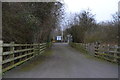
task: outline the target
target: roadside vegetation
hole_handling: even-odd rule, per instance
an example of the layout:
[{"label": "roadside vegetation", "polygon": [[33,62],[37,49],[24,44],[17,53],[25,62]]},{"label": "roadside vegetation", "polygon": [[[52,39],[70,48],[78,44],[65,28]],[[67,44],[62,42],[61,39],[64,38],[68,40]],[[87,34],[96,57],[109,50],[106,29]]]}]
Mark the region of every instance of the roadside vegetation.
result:
[{"label": "roadside vegetation", "polygon": [[74,20],[73,21],[69,26],[71,27],[69,28],[68,28],[64,31],[66,35],[67,34],[71,34],[72,36],[72,40],[73,38],[72,42],[79,43],[90,43],[99,42],[105,44],[118,44],[118,23],[119,25],[118,18],[117,13],[116,13],[112,15],[113,17],[114,18],[110,21],[103,22],[97,23],[94,17],[96,16],[90,12],[92,11],[86,10],[88,11],[83,11],[75,16]]},{"label": "roadside vegetation", "polygon": [[82,53],[88,54],[88,52],[85,48],[85,47],[78,43],[74,43],[70,42],[69,45],[74,48],[81,52]]},{"label": "roadside vegetation", "polygon": [[62,8],[61,10],[62,4],[58,2],[31,2],[27,3],[21,2],[17,3],[13,2],[6,2],[1,5],[3,5],[2,10],[3,16],[2,20],[3,18],[3,37],[2,37],[4,42],[7,43],[11,42],[20,43],[35,43],[46,42],[50,42],[52,38],[52,36],[51,35],[55,28],[57,27],[62,14]]}]

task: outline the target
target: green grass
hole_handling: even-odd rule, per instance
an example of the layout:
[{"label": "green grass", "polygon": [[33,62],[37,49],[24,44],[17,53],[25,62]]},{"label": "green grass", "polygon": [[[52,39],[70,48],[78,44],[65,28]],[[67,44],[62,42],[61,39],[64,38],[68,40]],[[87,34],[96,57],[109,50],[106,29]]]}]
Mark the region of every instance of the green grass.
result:
[{"label": "green grass", "polygon": [[47,58],[48,57],[52,55],[52,51],[53,50],[49,49],[42,54],[37,56],[30,60],[31,61],[25,62],[25,64],[21,66],[23,67],[20,67],[19,71],[20,71],[24,72],[29,71],[36,67],[38,65],[42,64]]},{"label": "green grass", "polygon": [[81,53],[88,54],[88,52],[82,45],[73,43],[70,43],[71,46],[81,52]]},{"label": "green grass", "polygon": [[76,47],[79,51],[83,53],[88,54],[88,52],[84,47],[80,45],[76,45]]},{"label": "green grass", "polygon": [[[92,55],[90,55],[90,54],[82,45],[73,43],[70,43],[70,47],[71,46],[82,53],[83,54],[84,54],[86,58],[93,59],[97,61],[99,61],[108,62],[108,61],[101,58],[95,57]],[[118,64],[116,63],[110,62],[110,63],[114,64]]]}]

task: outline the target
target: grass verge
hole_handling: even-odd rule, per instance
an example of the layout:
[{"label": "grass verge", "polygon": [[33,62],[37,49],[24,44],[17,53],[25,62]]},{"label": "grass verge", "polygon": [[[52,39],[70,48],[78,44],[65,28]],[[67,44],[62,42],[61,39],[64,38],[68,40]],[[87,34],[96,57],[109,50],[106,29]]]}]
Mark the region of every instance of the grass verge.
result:
[{"label": "grass verge", "polygon": [[111,62],[101,58],[96,57],[92,55],[90,55],[90,53],[86,50],[84,46],[83,46],[79,43],[70,43],[69,45],[79,51],[83,54],[84,54],[86,58],[93,59],[97,61],[99,61],[108,62],[113,64],[117,64],[118,63]]},{"label": "grass verge", "polygon": [[19,67],[19,71],[24,72],[29,71],[33,69],[38,65],[42,64],[48,57],[52,55],[52,51],[53,50],[49,49],[47,50],[42,54],[35,57],[27,62],[24,63],[26,64],[24,64]]}]

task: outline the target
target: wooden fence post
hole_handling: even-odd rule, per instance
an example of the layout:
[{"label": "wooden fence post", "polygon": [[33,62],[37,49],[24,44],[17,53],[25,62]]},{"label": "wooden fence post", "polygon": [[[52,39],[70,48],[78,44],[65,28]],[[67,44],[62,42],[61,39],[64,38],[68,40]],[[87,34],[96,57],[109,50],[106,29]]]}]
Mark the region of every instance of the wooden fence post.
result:
[{"label": "wooden fence post", "polygon": [[[12,53],[11,58],[14,59],[14,46],[14,42],[11,42],[10,45],[10,52]],[[11,65],[14,65],[14,60],[11,62]]]},{"label": "wooden fence post", "polygon": [[98,48],[99,50],[99,45],[96,41],[95,48],[95,56],[97,56],[99,51]]},{"label": "wooden fence post", "polygon": [[[118,45],[117,52],[118,52],[117,57],[120,57],[120,45]],[[118,64],[120,65],[120,58],[117,59]],[[119,67],[120,67],[120,66]]]},{"label": "wooden fence post", "polygon": [[108,45],[108,53],[110,50],[110,45],[108,43],[107,47]]},{"label": "wooden fence post", "polygon": [[2,78],[2,59],[3,47],[2,46],[3,42],[4,41],[0,40],[0,78]]},{"label": "wooden fence post", "polygon": [[38,54],[40,54],[41,50],[40,52],[41,44],[39,42],[39,48],[38,46],[39,51],[38,49]]},{"label": "wooden fence post", "polygon": [[33,49],[34,53],[35,54],[33,54],[35,58],[36,54],[36,45],[33,45],[34,51]]},{"label": "wooden fence post", "polygon": [[[118,47],[119,46],[115,45],[114,50],[115,51],[114,54],[114,61],[117,62],[118,62],[117,55],[118,54],[117,51]],[[116,53],[115,54],[115,52],[116,52]]]}]

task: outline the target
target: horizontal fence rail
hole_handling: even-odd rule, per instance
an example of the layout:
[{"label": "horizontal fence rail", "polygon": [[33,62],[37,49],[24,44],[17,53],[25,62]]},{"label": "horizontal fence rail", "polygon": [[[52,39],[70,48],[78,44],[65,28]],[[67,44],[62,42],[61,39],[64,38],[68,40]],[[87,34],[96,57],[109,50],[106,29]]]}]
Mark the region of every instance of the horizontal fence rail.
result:
[{"label": "horizontal fence rail", "polygon": [[117,63],[119,63],[120,59],[120,52],[118,50],[120,47],[119,47],[116,45],[108,45],[110,44],[105,45],[99,44],[100,45],[93,43],[84,44],[82,43],[70,43],[71,46],[77,48],[83,49],[87,51],[87,53],[88,53],[93,56],[101,58],[106,60],[109,61]]},{"label": "horizontal fence rail", "polygon": [[2,45],[0,45],[0,47],[2,50],[2,55],[1,53],[2,59],[2,72],[4,72],[21,64],[24,62],[25,62],[34,57],[43,53],[45,52],[43,51],[47,50],[45,49],[51,45],[46,43],[34,44],[16,44],[13,42],[9,44],[2,43]]},{"label": "horizontal fence rail", "polygon": [[118,51],[119,47],[116,45],[95,45],[95,57],[103,58],[104,59],[109,61],[118,63],[120,58],[120,53]]}]

